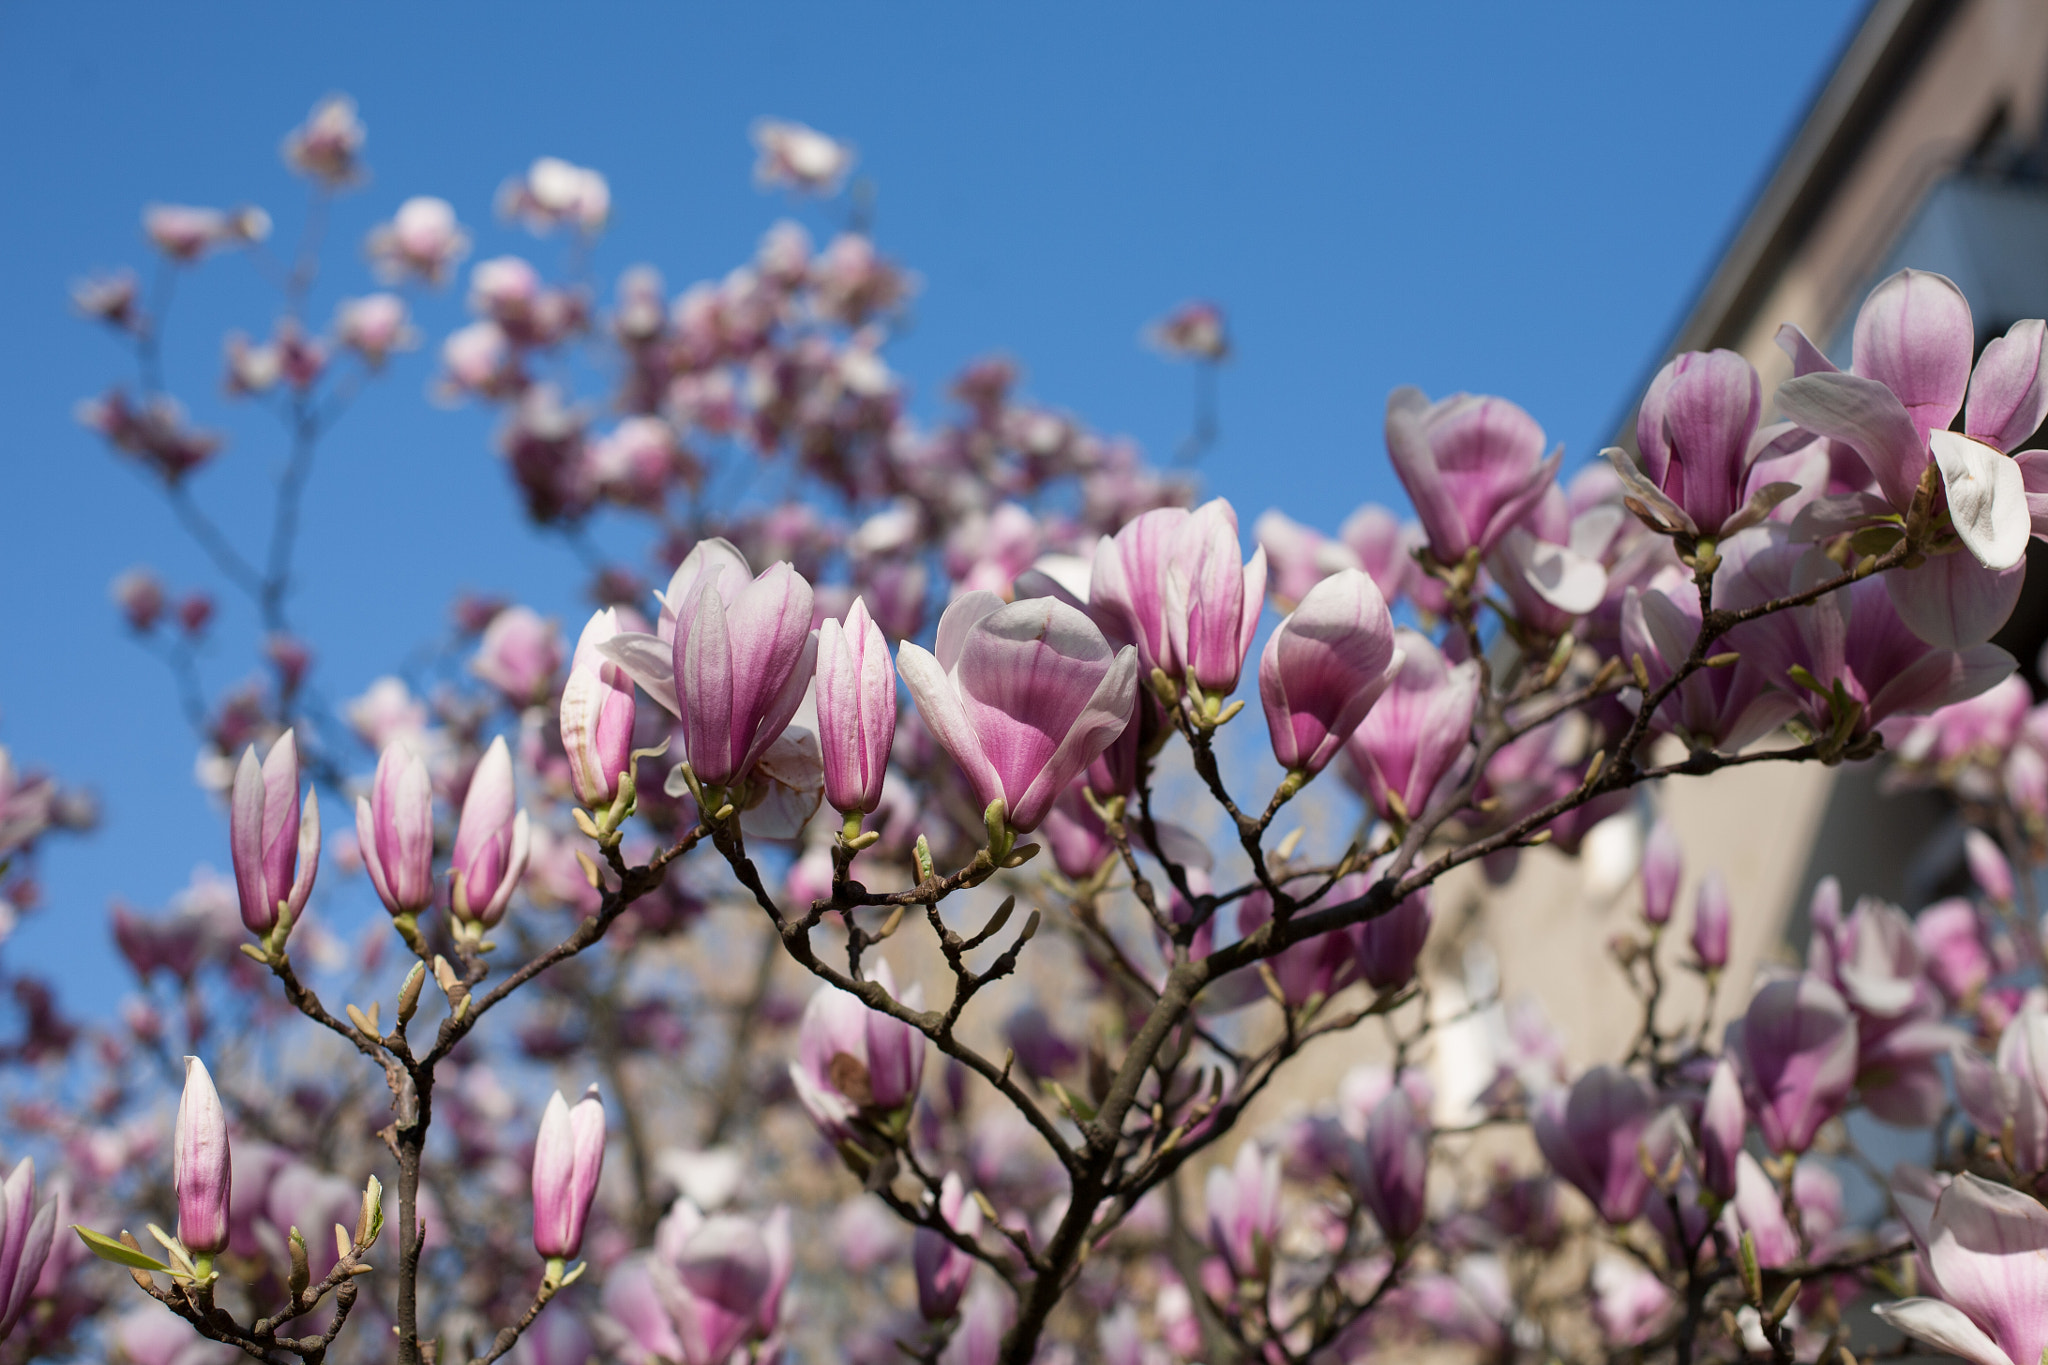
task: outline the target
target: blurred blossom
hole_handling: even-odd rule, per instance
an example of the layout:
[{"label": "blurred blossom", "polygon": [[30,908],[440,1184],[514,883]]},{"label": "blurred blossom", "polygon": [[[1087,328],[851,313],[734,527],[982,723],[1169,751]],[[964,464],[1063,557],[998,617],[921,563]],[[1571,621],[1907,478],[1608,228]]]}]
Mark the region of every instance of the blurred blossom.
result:
[{"label": "blurred blossom", "polygon": [[1180,306],[1163,318],[1147,327],[1145,337],[1149,344],[1169,357],[1213,362],[1223,360],[1230,351],[1224,315],[1218,305],[1202,301],[1191,301]]},{"label": "blurred blossom", "polygon": [[442,283],[469,251],[470,235],[458,224],[452,206],[442,199],[419,195],[402,203],[390,223],[375,228],[365,244],[378,278],[386,284],[397,284],[412,276],[433,286]]},{"label": "blurred blossom", "polygon": [[260,242],[268,236],[271,221],[261,208],[247,207],[229,210],[172,205],[151,205],[144,213],[144,229],[151,242],[171,260],[181,263],[193,263],[213,250]]},{"label": "blurred blossom", "polygon": [[507,181],[498,194],[498,209],[502,216],[517,218],[536,233],[545,233],[558,226],[570,226],[587,235],[602,231],[610,215],[610,189],[604,176],[597,171],[576,166],[559,158],[543,157],[534,161],[525,176]]},{"label": "blurred blossom", "polygon": [[358,160],[366,131],[357,116],[355,102],[345,95],[330,95],[315,105],[306,122],[287,136],[282,148],[286,163],[299,173],[318,179],[331,187],[343,186],[357,178]]},{"label": "blurred blossom", "polygon": [[800,123],[765,118],[755,121],[750,132],[759,156],[754,172],[757,185],[780,186],[823,196],[835,195],[855,162],[854,148]]},{"label": "blurred blossom", "polygon": [[405,301],[394,293],[379,293],[344,301],[337,309],[335,332],[340,343],[357,354],[373,369],[380,368],[392,353],[414,349],[419,343],[419,332],[411,325]]}]

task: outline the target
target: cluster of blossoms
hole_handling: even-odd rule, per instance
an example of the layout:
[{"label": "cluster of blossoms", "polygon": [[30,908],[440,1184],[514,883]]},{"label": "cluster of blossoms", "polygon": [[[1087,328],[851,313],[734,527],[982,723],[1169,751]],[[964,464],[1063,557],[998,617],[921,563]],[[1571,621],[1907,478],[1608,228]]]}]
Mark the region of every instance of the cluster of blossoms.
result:
[{"label": "cluster of blossoms", "polygon": [[[1788,329],[1794,376],[1773,391],[1731,352],[1679,355],[1643,395],[1635,443],[1569,476],[1534,418],[1502,397],[1391,395],[1384,444],[1414,516],[1365,505],[1332,538],[1268,511],[1246,558],[1237,511],[1020,393],[1016,366],[986,359],[959,374],[949,417],[920,416],[881,352],[916,281],[861,233],[776,225],[750,265],[672,297],[649,266],[624,271],[609,310],[583,280],[612,208],[599,172],[543,157],[499,193],[501,217],[568,246],[562,280],[507,252],[469,267],[466,322],[441,341],[435,393],[500,410],[499,451],[531,521],[589,553],[593,612],[574,637],[528,605],[461,598],[449,649],[330,712],[287,615],[297,491],[344,398],[420,340],[407,294],[452,284],[480,239],[442,199],[408,199],[364,243],[379,284],[310,329],[311,269],[294,273],[266,341],[228,338],[225,391],[275,406],[290,450],[270,555],[247,559],[194,500],[221,440],[187,424],[156,367],[167,295],[109,275],[76,298],[135,351],[137,383],[86,406],[84,421],[154,477],[259,626],[267,678],[207,697],[192,646],[213,617],[138,569],[114,589],[127,625],[174,670],[225,813],[228,876],[205,872],[160,915],[117,907],[114,935],[138,982],[118,1021],[81,1029],[17,986],[38,1081],[9,1127],[61,1172],[40,1208],[26,1159],[0,1190],[0,1351],[197,1365],[233,1358],[669,1362],[1352,1362],[1432,1344],[1499,1359],[1852,1360],[1906,1336],[1986,1365],[2035,1365],[2048,1338],[2035,1252],[2048,1242],[2048,1016],[2033,869],[2048,858],[2048,720],[1992,638],[2016,603],[2048,456],[2021,448],[2048,413],[2040,321],[2018,323],[1976,356],[1969,308],[1950,281],[1910,270],[1880,284],[1858,318],[1848,372]],[[1952,896],[1918,913],[1820,886],[1803,969],[1728,980],[1740,908],[1712,870],[1687,887],[1677,830],[1659,821],[1641,846],[1641,926],[1613,943],[1614,971],[1637,1009],[1579,1070],[1533,1008],[1454,990],[1470,924],[1438,911],[1442,879],[1469,864],[1500,884],[1534,845],[1575,853],[1601,822],[1641,820],[1647,789],[1741,764],[1866,761],[1885,749],[1892,783],[1949,792],[1966,823]],[[826,204],[852,174],[852,149],[810,127],[757,123],[760,182]],[[331,98],[284,145],[319,206],[366,183],[356,109]],[[167,273],[262,239],[260,210],[152,209],[145,226]],[[1148,336],[1212,380],[1231,347],[1219,309],[1187,304]],[[1930,1139],[1859,1212],[1845,1176],[1870,1165],[1865,1115]],[[0,859],[66,818],[0,761]],[[1355,1053],[1335,1090],[1274,1108],[1313,1045]],[[600,546],[637,529],[659,591]],[[769,504],[732,489],[767,467],[788,492]],[[121,1222],[175,1206],[149,1246]],[[604,403],[573,391],[589,371],[617,377]]]}]

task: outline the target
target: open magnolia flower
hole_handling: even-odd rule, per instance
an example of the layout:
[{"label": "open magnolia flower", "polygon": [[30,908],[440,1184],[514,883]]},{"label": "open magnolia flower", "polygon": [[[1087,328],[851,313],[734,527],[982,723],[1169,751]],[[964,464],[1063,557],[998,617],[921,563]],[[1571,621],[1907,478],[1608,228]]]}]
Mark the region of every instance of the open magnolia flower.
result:
[{"label": "open magnolia flower", "polygon": [[1916,1339],[1978,1365],[2038,1365],[2048,1348],[2048,1285],[2041,1268],[2048,1259],[2048,1210],[2028,1195],[1963,1172],[1940,1192],[1924,1225],[1908,1218],[1938,1298],[1920,1297],[1877,1306],[1876,1313],[1888,1323]]},{"label": "open magnolia flower", "polygon": [[[2030,481],[2048,491],[2048,451],[2009,452],[2048,418],[2048,386],[2042,375],[2044,323],[2024,320],[1988,345],[1972,371],[1974,328],[1968,303],[1950,279],[1928,272],[1904,270],[1883,281],[1865,301],[1854,327],[1852,369],[1839,372],[1796,326],[1781,327],[1778,341],[1792,356],[1796,374],[1776,392],[1785,416],[1859,457],[1875,487],[1819,499],[1802,514],[1800,525],[1809,535],[1825,535],[1910,517],[1931,465],[1937,472],[1956,540],[1967,554],[1933,553],[1922,567],[1885,578],[1903,620],[1929,643],[1955,649],[1987,640],[2010,614],[2020,591],[2027,540],[2048,523],[2034,518]],[[1948,430],[1960,410],[1964,430]]]}]

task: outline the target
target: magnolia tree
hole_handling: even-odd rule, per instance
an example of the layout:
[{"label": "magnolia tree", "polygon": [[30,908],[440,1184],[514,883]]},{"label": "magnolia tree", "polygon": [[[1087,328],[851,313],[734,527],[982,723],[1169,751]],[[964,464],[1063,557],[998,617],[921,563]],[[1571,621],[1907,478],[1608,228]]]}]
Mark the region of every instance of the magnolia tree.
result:
[{"label": "magnolia tree", "polygon": [[[333,98],[283,146],[311,191],[298,255],[277,259],[261,209],[148,208],[151,269],[81,284],[76,305],[133,355],[134,372],[80,412],[160,493],[219,581],[180,596],[140,569],[113,588],[134,637],[168,664],[226,819],[216,862],[160,914],[115,907],[114,936],[137,981],[118,1017],[71,1021],[19,962],[8,1120],[21,1161],[0,1189],[0,1332],[9,1359],[531,1361],[1348,1362],[1429,1344],[1495,1358],[1849,1361],[1912,1341],[1987,1365],[2036,1365],[2048,1344],[2048,1026],[2032,876],[2048,841],[2048,720],[1991,637],[2013,609],[2048,485],[2048,453],[2017,449],[2048,415],[2041,321],[2020,322],[1976,356],[1970,307],[1949,280],[1909,270],[1879,284],[1858,316],[1849,371],[1785,328],[1795,375],[1767,399],[1749,362],[1726,351],[1677,356],[1643,395],[1635,454],[1612,449],[1566,482],[1537,422],[1504,398],[1393,393],[1384,443],[1414,516],[1363,506],[1334,540],[1268,512],[1247,561],[1236,510],[1021,393],[1010,362],[974,362],[921,418],[882,353],[917,284],[865,235],[851,149],[804,126],[758,123],[759,178],[832,236],[780,222],[749,264],[677,294],[636,265],[601,306],[586,275],[611,205],[600,173],[544,158],[502,190],[499,215],[565,247],[557,275],[509,253],[467,267],[469,322],[441,340],[437,397],[498,410],[498,450],[532,520],[582,555],[596,612],[568,638],[529,606],[463,597],[450,636],[335,706],[293,621],[299,505],[323,445],[355,393],[421,340],[414,310],[462,271],[479,214],[411,198],[364,245],[377,284],[319,320],[322,225],[365,180],[356,110]],[[1659,822],[1641,856],[1641,930],[1616,945],[1616,1017],[1601,1064],[1574,1076],[1540,1020],[1521,1012],[1471,1098],[1442,1093],[1447,1031],[1499,1002],[1431,1006],[1432,888],[1469,863],[1502,882],[1522,848],[1579,842],[1659,785],[1746,764],[1870,762],[1960,803],[1974,890],[1920,912],[1818,891],[1805,967],[1724,983],[1735,906],[1709,871],[1678,942],[1679,844]],[[284,457],[269,534],[212,519],[202,493],[236,464],[166,389],[171,297],[239,253],[278,291],[266,338],[225,339],[225,394],[277,416]],[[91,817],[79,797],[0,762],[0,848],[11,910],[31,909],[37,841]],[[1872,1167],[1855,1111],[1920,1134],[1872,1218],[1845,1213],[1842,1174]],[[1193,449],[1210,435],[1209,373],[1229,349],[1220,313],[1190,304],[1150,335],[1203,376]],[[215,591],[258,623],[259,675],[221,689]],[[1290,1060],[1332,1038],[1357,1061],[1333,1096],[1288,1081]]]}]

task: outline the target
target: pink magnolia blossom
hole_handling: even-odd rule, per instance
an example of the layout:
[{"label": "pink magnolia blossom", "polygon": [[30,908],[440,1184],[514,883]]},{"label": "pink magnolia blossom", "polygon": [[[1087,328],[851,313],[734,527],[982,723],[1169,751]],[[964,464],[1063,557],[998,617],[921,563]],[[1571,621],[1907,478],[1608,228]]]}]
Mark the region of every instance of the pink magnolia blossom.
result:
[{"label": "pink magnolia blossom", "polygon": [[1114,651],[1099,629],[1082,611],[1051,598],[1026,599],[1007,606],[991,592],[970,592],[954,600],[941,619],[933,653],[906,641],[898,650],[898,669],[931,733],[965,773],[980,803],[1005,802],[1009,827],[1023,833],[1040,825],[1056,797],[1123,733],[1136,703],[1137,654],[1131,645]]},{"label": "pink magnolia blossom", "polygon": [[474,674],[494,687],[515,707],[530,704],[545,697],[552,689],[554,676],[563,661],[558,625],[525,606],[512,606],[497,614],[486,629],[470,668]]},{"label": "pink magnolia blossom", "polygon": [[[937,1322],[951,1318],[957,1310],[977,1261],[933,1229],[920,1226],[914,1233],[912,1257],[918,1291],[919,1311],[927,1320]],[[948,1172],[942,1182],[935,1212],[952,1230],[973,1241],[980,1234],[983,1218],[979,1205],[967,1193],[958,1173]]]},{"label": "pink magnolia blossom", "polygon": [[1732,914],[1725,879],[1719,869],[1711,869],[1703,876],[1695,893],[1694,920],[1691,942],[1696,962],[1707,971],[1717,971],[1727,965]]},{"label": "pink magnolia blossom", "polygon": [[535,1250],[544,1258],[575,1258],[581,1247],[585,1226],[602,1169],[605,1140],[605,1114],[594,1084],[572,1110],[557,1089],[546,1106],[535,1147],[532,1171]]},{"label": "pink magnolia blossom", "polygon": [[1407,490],[1426,533],[1431,554],[1441,565],[1457,565],[1471,550],[1485,556],[1549,489],[1562,459],[1561,450],[1544,458],[1544,433],[1526,412],[1504,399],[1458,394],[1432,403],[1414,388],[1402,388],[1389,395],[1385,435],[1395,471]]},{"label": "pink magnolia blossom", "polygon": [[39,1281],[50,1258],[59,1217],[59,1198],[53,1197],[37,1207],[34,1160],[24,1157],[0,1185],[0,1340],[4,1340],[20,1322],[39,1286]]},{"label": "pink magnolia blossom", "polygon": [[1683,855],[1676,831],[1667,819],[1659,818],[1652,826],[1644,841],[1641,865],[1644,921],[1654,926],[1660,926],[1670,921],[1683,871]]},{"label": "pink magnolia blossom", "polygon": [[1857,1016],[1858,1084],[1862,1104],[1879,1117],[1894,1123],[1917,1126],[1932,1123],[1946,1104],[1947,1094],[1938,1063],[1961,1038],[1943,1019],[1943,997],[1927,977],[1925,961],[1911,921],[1898,907],[1863,897],[1846,918],[1841,914],[1839,886],[1829,877],[1817,888],[1810,911],[1814,929],[1808,950],[1808,973],[1832,983]]},{"label": "pink magnolia blossom", "polygon": [[452,904],[458,917],[489,927],[498,924],[524,873],[529,854],[529,830],[526,812],[518,808],[510,752],[502,735],[493,739],[472,776],[460,816],[451,861]]},{"label": "pink magnolia blossom", "polygon": [[1615,1067],[1603,1066],[1590,1069],[1569,1088],[1550,1091],[1538,1104],[1532,1124],[1539,1147],[1552,1168],[1586,1195],[1602,1218],[1615,1225],[1631,1221],[1639,1214],[1650,1187],[1638,1151],[1655,1109],[1655,1097],[1643,1081]]},{"label": "pink magnolia blossom", "polygon": [[1935,1297],[1914,1298],[1877,1306],[1876,1313],[1890,1325],[1923,1342],[1978,1365],[2034,1365],[2048,1349],[2048,1311],[2043,1310],[2038,1265],[2048,1250],[2048,1212],[2033,1197],[1965,1173],[1957,1175],[1937,1197],[1920,1241]]},{"label": "pink magnolia blossom", "polygon": [[419,343],[419,332],[412,326],[405,301],[394,293],[377,293],[359,298],[346,300],[336,309],[335,334],[340,343],[357,354],[373,369],[380,368],[392,354],[413,349]]},{"label": "pink magnolia blossom", "polygon": [[178,1205],[178,1237],[189,1252],[209,1256],[226,1249],[228,1243],[231,1167],[225,1112],[204,1063],[198,1057],[185,1057],[185,1081],[176,1119],[174,1135],[174,1183]]},{"label": "pink magnolia blossom", "polygon": [[1119,633],[1136,644],[1143,671],[1161,670],[1176,687],[1190,677],[1205,691],[1221,698],[1234,690],[1263,605],[1266,576],[1265,549],[1256,550],[1250,562],[1241,565],[1236,513],[1227,501],[1218,498],[1191,512],[1169,507],[1144,513],[1098,545],[1088,591],[1089,606],[1116,623]]},{"label": "pink magnolia blossom", "polygon": [[243,922],[253,934],[267,934],[276,926],[281,902],[295,921],[301,917],[319,865],[320,831],[316,790],[309,784],[304,793],[303,815],[298,784],[300,775],[294,731],[286,730],[260,765],[253,746],[245,750],[235,775],[231,800],[231,849]]},{"label": "pink magnolia blossom", "polygon": [[394,740],[381,753],[370,796],[357,798],[357,836],[365,866],[384,905],[395,916],[417,914],[432,902],[433,786],[425,761],[405,740]]},{"label": "pink magnolia blossom", "polygon": [[1403,1244],[1413,1238],[1425,1221],[1429,1127],[1427,1117],[1403,1088],[1395,1086],[1372,1111],[1356,1166],[1356,1182],[1364,1203],[1388,1240]]},{"label": "pink magnolia blossom", "polygon": [[1986,940],[1986,926],[1975,905],[1966,898],[1954,897],[1925,908],[1914,918],[1914,935],[1923,959],[1926,973],[1952,1006],[1966,1005],[1988,984],[1996,968],[1993,953]]},{"label": "pink magnolia blossom", "polygon": [[629,769],[636,709],[633,683],[623,670],[601,653],[600,646],[620,634],[617,609],[608,608],[594,614],[579,637],[559,706],[561,735],[577,800],[592,808],[609,805],[617,795],[621,775]]},{"label": "pink magnolia blossom", "polygon": [[1785,426],[1757,429],[1761,403],[1759,377],[1748,361],[1734,351],[1684,352],[1662,367],[1641,403],[1636,424],[1642,466],[1617,447],[1603,453],[1624,484],[1632,508],[1651,528],[1667,534],[1718,539],[1763,521],[1775,506],[1800,490],[1796,483],[1768,481],[1786,444],[1805,444],[1811,437]]},{"label": "pink magnolia blossom", "polygon": [[1215,362],[1223,359],[1230,353],[1225,317],[1220,307],[1207,301],[1189,301],[1145,329],[1145,337],[1149,344],[1168,357]]},{"label": "pink magnolia blossom", "polygon": [[1598,1257],[1590,1273],[1593,1317],[1608,1341],[1619,1348],[1637,1346],[1653,1337],[1676,1300],[1671,1290],[1659,1277],[1632,1258],[1610,1253]]},{"label": "pink magnolia blossom", "polygon": [[1470,748],[1470,730],[1479,700],[1479,666],[1469,659],[1453,665],[1425,634],[1397,627],[1394,640],[1400,662],[1388,687],[1345,744],[1343,771],[1382,818],[1412,820],[1425,814],[1437,790]]},{"label": "pink magnolia blossom", "polygon": [[1209,1170],[1203,1194],[1207,1212],[1207,1239],[1211,1250],[1223,1259],[1236,1280],[1262,1282],[1271,1272],[1279,1232],[1280,1168],[1278,1153],[1264,1153],[1256,1143],[1244,1142],[1231,1166],[1216,1165]]},{"label": "pink magnolia blossom", "polygon": [[[1918,569],[1884,576],[1902,620],[1931,643],[1955,649],[1987,640],[2017,601],[2032,521],[2025,468],[2036,460],[2007,457],[2048,412],[2048,388],[2041,380],[2042,323],[2024,321],[1989,346],[1973,376],[1974,329],[1968,303],[1953,283],[1941,275],[1904,269],[1879,284],[1865,301],[1855,322],[1852,370],[1839,373],[1795,327],[1780,328],[1779,341],[1794,358],[1795,376],[1777,390],[1780,410],[1802,427],[1862,457],[1877,491],[1835,498],[1821,519],[1830,528],[1909,511],[1929,465],[1937,467],[1955,535],[1968,555],[1936,554]],[[1948,430],[1959,409],[1965,418],[1962,433]]]},{"label": "pink magnolia blossom", "polygon": [[[855,995],[827,985],[814,994],[799,1025],[797,1058],[788,1069],[797,1097],[821,1132],[838,1143],[852,1140],[863,1117],[889,1122],[900,1118],[917,1096],[923,1073],[927,1040],[912,1025],[870,1008]],[[873,980],[910,1009],[922,1008],[922,987],[916,983],[899,995],[887,962],[876,965]]]},{"label": "pink magnolia blossom", "polygon": [[1768,1147],[1775,1152],[1805,1152],[1821,1125],[1842,1110],[1856,1081],[1857,1020],[1839,994],[1826,981],[1808,974],[1767,983],[1753,998],[1745,1015],[1727,1028],[1726,1053],[1737,1065],[1748,1107]]},{"label": "pink magnolia blossom", "polygon": [[651,698],[682,720],[683,751],[700,783],[725,787],[746,779],[783,734],[813,680],[818,636],[811,628],[814,596],[810,584],[787,563],[777,563],[756,577],[736,548],[723,540],[705,540],[690,552],[669,582],[655,636],[624,632],[598,644],[599,652],[620,666]]},{"label": "pink magnolia blossom", "polygon": [[611,201],[608,183],[601,173],[552,157],[542,157],[533,162],[525,176],[508,181],[500,190],[498,204],[501,215],[518,218],[534,231],[542,234],[564,224],[588,235],[601,231],[609,218]]},{"label": "pink magnolia blossom", "polygon": [[356,177],[360,152],[366,135],[353,100],[344,94],[329,95],[314,106],[305,123],[288,134],[283,143],[283,157],[294,170],[334,186],[344,185]]},{"label": "pink magnolia blossom", "polygon": [[175,205],[152,205],[145,211],[144,229],[151,242],[171,260],[181,263],[192,263],[213,250],[260,242],[269,235],[270,219],[260,208],[244,207],[230,211]]},{"label": "pink magnolia blossom", "polygon": [[1998,1139],[2006,1161],[2023,1175],[2048,1171],[2048,1015],[2038,1003],[2029,1003],[2005,1026],[1993,1058],[1987,1059],[1972,1046],[1960,1042],[1952,1053],[1956,1094],[1960,1106],[1981,1131]]},{"label": "pink magnolia blossom", "polygon": [[441,284],[468,253],[471,237],[458,223],[452,207],[444,200],[430,196],[416,196],[403,202],[390,222],[371,231],[366,248],[379,279],[388,285],[397,283],[414,276],[430,284]]},{"label": "pink magnolia blossom", "polygon": [[1398,674],[1403,657],[1396,648],[1391,617],[1376,585],[1360,570],[1345,570],[1317,584],[1270,636],[1259,665],[1260,692],[1275,756],[1288,771],[1312,774],[1324,767],[1348,739]]},{"label": "pink magnolia blossom", "polygon": [[870,616],[865,603],[857,598],[847,611],[844,623],[828,618],[819,629],[816,700],[826,799],[841,813],[870,813],[878,807],[897,720],[896,673],[883,633]]},{"label": "pink magnolia blossom", "polygon": [[1742,1154],[1748,1118],[1737,1071],[1727,1057],[1716,1062],[1697,1123],[1697,1137],[1701,1160],[1701,1182],[1704,1188],[1722,1200],[1733,1198],[1737,1187],[1737,1161]]},{"label": "pink magnolia blossom", "polygon": [[757,184],[764,186],[785,186],[805,192],[827,196],[836,193],[855,162],[854,148],[800,123],[766,118],[755,121],[749,133],[759,154],[754,173]]}]

